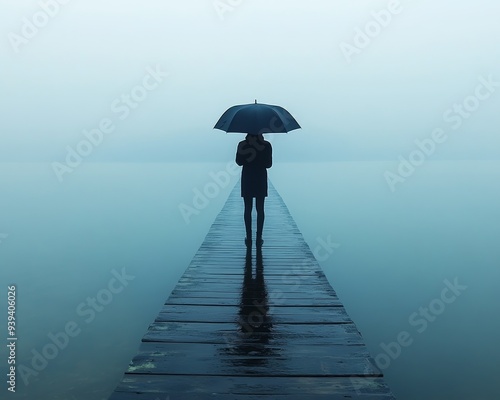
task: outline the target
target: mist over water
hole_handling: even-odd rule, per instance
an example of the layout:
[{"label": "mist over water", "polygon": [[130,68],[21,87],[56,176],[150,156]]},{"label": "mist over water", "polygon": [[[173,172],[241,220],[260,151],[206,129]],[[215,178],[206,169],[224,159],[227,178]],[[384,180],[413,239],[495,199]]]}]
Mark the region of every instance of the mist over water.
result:
[{"label": "mist over water", "polygon": [[[318,252],[326,260],[320,262],[330,282],[361,332],[372,354],[398,399],[496,399],[500,393],[496,383],[487,384],[488,378],[498,374],[500,351],[495,342],[500,330],[500,322],[495,317],[500,310],[500,295],[496,287],[500,274],[500,251],[497,244],[500,234],[498,202],[500,198],[500,188],[494,184],[500,176],[500,165],[497,161],[475,162],[428,162],[393,194],[383,179],[383,172],[395,164],[390,162],[354,162],[303,164],[288,164],[273,170],[272,179],[312,250],[329,237],[338,246],[331,254]],[[408,333],[410,346],[401,346],[400,352],[392,345],[403,331]],[[443,290],[449,287],[446,282],[459,286],[457,297],[450,290],[442,297]]]},{"label": "mist over water", "polygon": [[[27,387],[18,371],[18,390],[15,398],[66,399],[102,399],[114,388],[139,345],[141,339],[200,245],[235,181],[229,185],[187,224],[179,211],[180,203],[192,204],[195,187],[202,189],[211,179],[208,172],[217,172],[226,165],[218,163],[208,164],[84,164],[61,186],[48,164],[0,164],[0,185],[5,191],[0,200],[1,209],[9,211],[1,214],[0,225],[8,237],[0,244],[1,284],[14,283],[18,286],[18,363],[31,368],[33,361],[44,370],[26,375]],[[38,362],[32,350],[40,352],[51,340],[48,335],[64,331],[67,322],[75,322],[81,331],[48,365]],[[94,306],[87,298],[97,298],[100,291],[110,289],[110,281],[125,272],[125,284],[115,280],[111,287],[118,291],[110,299],[105,296]],[[6,294],[6,287],[1,287],[2,293]]]},{"label": "mist over water", "polygon": [[[393,194],[382,177],[390,162],[339,162],[335,163],[277,163],[270,171],[270,179],[278,190],[345,307],[363,335],[373,357],[379,362],[390,386],[401,399],[494,399],[498,392],[493,376],[499,372],[496,339],[500,330],[498,289],[500,251],[496,243],[500,233],[498,224],[500,191],[493,183],[500,177],[499,162],[430,162]],[[16,398],[63,399],[103,399],[114,389],[143,336],[193,256],[239,176],[234,176],[187,224],[178,205],[193,205],[196,189],[202,192],[217,172],[226,170],[226,163],[104,164],[85,164],[62,186],[46,164],[3,164],[0,173],[0,185],[7,190],[0,201],[3,212],[0,224],[8,236],[0,245],[1,281],[17,284],[19,325],[18,362],[30,368],[35,350],[39,352],[72,320],[82,331],[36,376],[28,376],[28,387],[20,379]],[[440,297],[446,281],[455,282],[468,288],[442,310],[435,304],[430,309],[440,313],[424,327],[423,315],[410,316]],[[97,296],[124,267],[128,284],[93,316],[87,299]],[[392,354],[390,345],[405,330],[414,341],[388,362],[383,355]],[[331,252],[318,250],[324,242],[336,244]],[[184,179],[178,180],[180,170]]]}]

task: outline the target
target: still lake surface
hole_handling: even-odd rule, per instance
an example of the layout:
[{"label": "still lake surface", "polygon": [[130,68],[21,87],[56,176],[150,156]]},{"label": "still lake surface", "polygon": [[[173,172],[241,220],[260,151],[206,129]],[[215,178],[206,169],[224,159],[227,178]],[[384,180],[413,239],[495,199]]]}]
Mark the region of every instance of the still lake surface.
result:
[{"label": "still lake surface", "polygon": [[[312,250],[329,241],[335,243],[334,250],[321,255],[320,264],[361,333],[397,398],[407,400],[492,400],[500,398],[500,389],[496,379],[500,373],[500,287],[500,161],[428,161],[392,193],[382,175],[389,169],[395,171],[397,163],[385,162],[275,163],[268,176],[284,200]],[[196,189],[201,191],[215,179],[209,174],[226,170],[226,163],[127,164],[111,163],[84,163],[59,184],[49,164],[0,164],[0,295],[4,301],[0,328],[5,336],[7,284],[17,284],[17,367],[27,368],[18,373],[15,399],[63,400],[101,400],[110,395],[138,347],[141,339],[190,261],[237,180],[237,175],[186,222],[179,209],[181,203],[192,207]],[[73,335],[51,354],[47,347],[58,334],[68,328]],[[1,349],[0,372],[7,372],[7,350]],[[405,331],[406,343],[399,352],[393,343]],[[35,355],[45,349],[52,358],[44,361]]]}]

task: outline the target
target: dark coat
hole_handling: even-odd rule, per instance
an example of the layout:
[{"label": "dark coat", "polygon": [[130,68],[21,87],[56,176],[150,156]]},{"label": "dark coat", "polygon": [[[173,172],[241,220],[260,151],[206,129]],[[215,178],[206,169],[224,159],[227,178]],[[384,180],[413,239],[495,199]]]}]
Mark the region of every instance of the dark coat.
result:
[{"label": "dark coat", "polygon": [[268,193],[267,172],[267,168],[272,167],[272,147],[270,143],[256,136],[247,135],[247,138],[239,143],[236,154],[236,163],[242,167],[241,186],[241,197],[267,197]]}]

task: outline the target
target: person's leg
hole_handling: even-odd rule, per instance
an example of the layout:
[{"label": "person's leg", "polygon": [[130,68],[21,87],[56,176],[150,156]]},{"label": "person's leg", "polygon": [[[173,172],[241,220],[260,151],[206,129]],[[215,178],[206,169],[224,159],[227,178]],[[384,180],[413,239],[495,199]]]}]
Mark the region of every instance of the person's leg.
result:
[{"label": "person's leg", "polygon": [[265,216],[264,211],[264,203],[265,197],[258,197],[256,199],[257,221],[257,242],[258,244],[262,242],[262,236],[264,221]]},{"label": "person's leg", "polygon": [[251,197],[244,197],[244,218],[246,233],[246,239],[250,241],[252,237],[251,232],[252,225],[251,220],[251,215],[253,203],[253,198]]}]

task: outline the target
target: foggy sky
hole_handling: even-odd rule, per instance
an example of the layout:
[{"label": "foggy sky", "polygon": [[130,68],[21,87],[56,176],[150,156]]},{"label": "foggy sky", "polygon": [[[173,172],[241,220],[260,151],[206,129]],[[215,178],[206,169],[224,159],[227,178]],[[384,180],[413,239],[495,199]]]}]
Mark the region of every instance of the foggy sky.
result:
[{"label": "foggy sky", "polygon": [[[236,143],[244,137],[211,129],[222,113],[231,105],[258,102],[281,105],[293,114],[304,129],[270,138],[277,161],[396,160],[418,149],[415,141],[429,139],[437,128],[443,130],[447,138],[428,156],[433,159],[499,159],[500,89],[500,65],[498,5],[492,0],[463,3],[458,7],[454,1],[394,1],[200,0],[167,1],[111,0],[62,1],[54,5],[55,0],[29,1],[25,0],[0,4],[2,90],[0,96],[3,123],[0,135],[0,161],[61,161],[86,138],[85,133],[104,124],[109,130],[83,158],[88,161],[223,161],[233,159]],[[27,22],[43,24],[35,33],[25,26]],[[151,77],[151,70],[161,70],[168,77]],[[489,79],[491,89],[477,87]],[[41,13],[53,13],[45,20]]]}]

